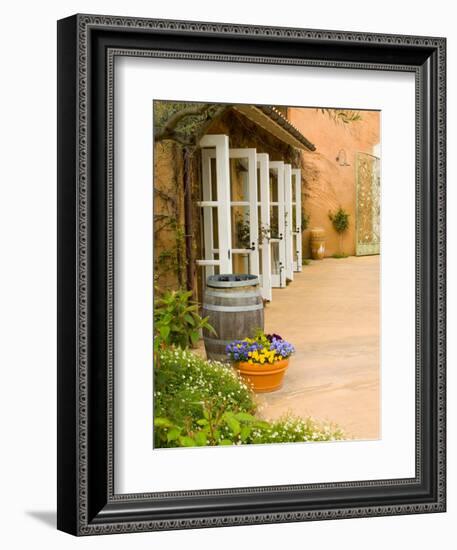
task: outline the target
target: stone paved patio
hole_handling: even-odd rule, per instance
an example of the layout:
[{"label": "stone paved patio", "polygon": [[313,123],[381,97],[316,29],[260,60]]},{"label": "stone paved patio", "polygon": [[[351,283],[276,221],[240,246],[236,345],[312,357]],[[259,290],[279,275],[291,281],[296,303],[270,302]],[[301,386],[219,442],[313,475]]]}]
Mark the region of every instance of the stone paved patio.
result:
[{"label": "stone paved patio", "polygon": [[376,439],[380,437],[379,308],[379,255],[314,261],[294,277],[294,281],[285,289],[273,289],[273,301],[268,304],[265,313],[265,332],[277,332],[295,345],[296,353],[291,360],[282,389],[268,394],[258,394],[264,418],[277,418],[288,412],[334,422],[344,429],[349,437],[359,439]]}]

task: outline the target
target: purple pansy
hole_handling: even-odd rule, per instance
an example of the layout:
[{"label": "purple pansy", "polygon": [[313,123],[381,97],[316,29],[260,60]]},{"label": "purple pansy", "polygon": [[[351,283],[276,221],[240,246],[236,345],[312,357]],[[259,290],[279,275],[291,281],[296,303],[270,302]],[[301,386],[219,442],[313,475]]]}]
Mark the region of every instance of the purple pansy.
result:
[{"label": "purple pansy", "polygon": [[270,345],[270,350],[275,350],[277,354],[283,357],[283,358],[287,358],[295,352],[293,345],[286,341],[282,339],[273,338]]}]

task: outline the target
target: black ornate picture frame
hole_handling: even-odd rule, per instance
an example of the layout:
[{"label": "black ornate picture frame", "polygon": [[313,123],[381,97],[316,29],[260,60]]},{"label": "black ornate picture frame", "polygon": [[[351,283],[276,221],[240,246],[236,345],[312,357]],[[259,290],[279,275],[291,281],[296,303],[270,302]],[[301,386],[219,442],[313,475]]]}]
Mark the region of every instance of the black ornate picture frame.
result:
[{"label": "black ornate picture frame", "polygon": [[[58,529],[72,534],[83,535],[331,519],[436,512],[445,512],[445,138],[446,95],[445,70],[446,43],[444,38],[267,27],[94,15],[76,15],[58,21],[58,438]],[[404,71],[415,74],[416,102],[416,474],[415,478],[230,489],[219,489],[166,493],[115,494],[113,479],[113,276],[113,144],[114,58],[121,55],[216,61]]]}]

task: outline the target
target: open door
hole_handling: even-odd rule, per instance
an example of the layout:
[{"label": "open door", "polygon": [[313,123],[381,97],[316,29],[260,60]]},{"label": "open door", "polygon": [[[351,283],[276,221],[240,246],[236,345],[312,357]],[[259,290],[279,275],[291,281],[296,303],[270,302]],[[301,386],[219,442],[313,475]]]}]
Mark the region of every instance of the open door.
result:
[{"label": "open door", "polygon": [[284,206],[284,163],[281,161],[270,161],[269,165],[270,167],[270,239],[271,261],[271,283],[273,288],[283,288],[286,286],[285,263],[285,241],[284,237],[285,233]]},{"label": "open door", "polygon": [[293,246],[293,238],[292,238],[294,229],[293,225],[292,188],[291,164],[284,164],[284,204],[285,244],[285,272],[286,280],[293,281],[294,266],[293,259],[294,261]]},{"label": "open door", "polygon": [[292,169],[292,207],[293,211],[292,220],[292,232],[293,264],[295,272],[302,272],[302,239],[301,216],[302,195],[301,194],[301,169]]},{"label": "open door", "polygon": [[259,264],[259,234],[257,184],[257,157],[256,150],[251,148],[244,149],[229,149],[230,169],[230,198],[231,236],[232,247],[231,251],[232,261],[232,273],[260,275]]},{"label": "open door", "polygon": [[197,264],[205,269],[205,278],[216,273],[246,273],[260,275],[259,262],[259,235],[257,173],[257,157],[255,149],[229,149],[228,135],[207,135],[199,142],[202,149],[202,197],[198,204],[202,210],[202,258],[197,260]]},{"label": "open door", "polygon": [[202,199],[198,204],[202,208],[203,228],[203,258],[197,260],[197,265],[202,266],[205,274],[204,281],[210,275],[217,273],[232,274],[231,247],[230,189],[229,174],[229,147],[228,136],[222,135],[208,135],[203,137],[200,143],[202,150]]},{"label": "open door", "polygon": [[264,299],[270,301],[272,300],[271,268],[270,222],[270,205],[269,160],[268,154],[262,153],[257,154],[258,204],[259,232],[259,264],[261,272],[260,276],[262,288],[262,295]]}]

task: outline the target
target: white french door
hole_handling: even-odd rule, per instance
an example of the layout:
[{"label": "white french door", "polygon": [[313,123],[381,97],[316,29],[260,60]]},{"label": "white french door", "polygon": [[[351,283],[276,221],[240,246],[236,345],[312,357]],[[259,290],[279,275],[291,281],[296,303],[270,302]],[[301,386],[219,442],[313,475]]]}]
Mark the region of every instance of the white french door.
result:
[{"label": "white french door", "polygon": [[293,263],[293,243],[292,234],[293,230],[292,223],[293,212],[292,203],[292,187],[291,164],[284,164],[284,218],[285,230],[284,234],[285,238],[285,275],[287,280],[293,281],[294,266]]},{"label": "white french door", "polygon": [[259,275],[259,232],[257,186],[257,157],[256,150],[252,148],[244,149],[229,149],[230,169],[230,197],[232,257],[232,272]]},{"label": "white french door", "polygon": [[229,174],[229,147],[228,136],[222,135],[207,135],[202,138],[200,142],[202,157],[202,199],[198,204],[202,208],[203,228],[202,259],[197,260],[197,265],[202,266],[205,272],[205,277],[218,273],[232,274],[231,247],[230,185]]},{"label": "white french door", "polygon": [[301,190],[301,169],[292,169],[292,209],[293,207],[292,216],[292,233],[293,241],[292,245],[293,251],[293,270],[297,272],[302,272],[302,240],[301,217],[301,205],[302,201]]},{"label": "white french door", "polygon": [[269,165],[270,171],[269,186],[270,184],[270,226],[271,280],[272,287],[277,288],[282,288],[286,286],[285,265],[285,241],[284,237],[285,233],[284,206],[284,163],[281,161],[270,161]]},{"label": "white french door", "polygon": [[207,135],[200,141],[202,160],[202,184],[201,199],[198,203],[202,211],[202,256],[196,263],[204,269],[205,277],[218,273],[246,273],[259,275],[263,298],[270,301],[272,297],[272,287],[285,288],[287,279],[293,280],[293,272],[301,269],[301,239],[296,236],[300,235],[301,198],[300,171],[281,161],[270,161],[267,153],[258,154],[254,148],[229,149],[228,135]]},{"label": "white french door", "polygon": [[262,295],[265,300],[272,301],[271,266],[270,224],[270,192],[269,169],[269,155],[265,153],[257,154],[258,203],[259,231],[259,264],[261,272],[260,278],[262,287]]},{"label": "white french door", "polygon": [[205,278],[216,273],[247,273],[260,275],[259,262],[259,230],[257,184],[257,157],[255,149],[230,149],[227,135],[207,135],[199,142],[202,149],[202,197],[198,204],[202,210],[203,233],[202,244],[202,258],[197,260],[197,264],[205,269]]}]

